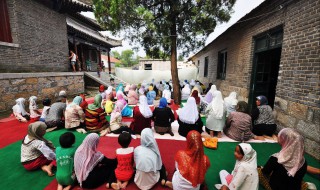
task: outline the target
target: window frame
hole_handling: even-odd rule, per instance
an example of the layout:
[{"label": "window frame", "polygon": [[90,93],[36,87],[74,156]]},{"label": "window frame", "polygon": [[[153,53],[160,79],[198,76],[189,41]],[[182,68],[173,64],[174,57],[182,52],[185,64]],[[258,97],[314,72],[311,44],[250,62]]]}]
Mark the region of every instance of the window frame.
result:
[{"label": "window frame", "polygon": [[204,62],[204,72],[203,77],[208,77],[209,63],[209,56],[206,56]]},{"label": "window frame", "polygon": [[227,61],[227,50],[225,49],[226,50],[222,50],[218,52],[218,56],[217,69],[217,75],[216,79],[223,80],[227,79],[226,78]]},{"label": "window frame", "polygon": [[0,27],[1,25],[0,32],[0,42],[12,43],[13,41],[11,32],[10,21],[8,12],[8,8],[6,0],[0,0]]}]

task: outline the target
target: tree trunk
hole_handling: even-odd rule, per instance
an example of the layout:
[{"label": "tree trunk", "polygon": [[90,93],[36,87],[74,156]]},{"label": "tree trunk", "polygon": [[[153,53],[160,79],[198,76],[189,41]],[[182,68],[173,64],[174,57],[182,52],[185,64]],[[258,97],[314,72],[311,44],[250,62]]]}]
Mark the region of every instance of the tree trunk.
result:
[{"label": "tree trunk", "polygon": [[173,91],[174,103],[180,105],[181,101],[181,96],[179,80],[178,76],[177,61],[177,35],[176,28],[175,17],[171,26],[171,71],[173,87]]}]

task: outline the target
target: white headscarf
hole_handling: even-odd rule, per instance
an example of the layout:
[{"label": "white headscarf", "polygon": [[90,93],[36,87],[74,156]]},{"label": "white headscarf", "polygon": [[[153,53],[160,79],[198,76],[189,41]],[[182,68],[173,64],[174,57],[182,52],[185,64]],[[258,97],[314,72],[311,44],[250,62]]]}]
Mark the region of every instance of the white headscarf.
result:
[{"label": "white headscarf", "polygon": [[211,87],[209,91],[213,96],[214,99],[214,92],[217,91],[216,85],[211,85]]},{"label": "white headscarf", "polygon": [[189,97],[186,104],[185,105],[179,112],[179,119],[183,122],[189,124],[195,124],[199,117],[199,113],[197,107],[196,102],[194,97]]},{"label": "white headscarf", "polygon": [[189,84],[185,84],[185,85],[181,92],[182,94],[186,94],[190,95],[191,91]]},{"label": "white headscarf", "polygon": [[29,99],[29,110],[34,110],[38,109],[36,102],[37,101],[37,97],[35,96],[31,96]]},{"label": "white headscarf", "polygon": [[278,163],[283,165],[287,171],[288,175],[294,177],[297,171],[303,166],[305,162],[304,153],[304,140],[302,136],[295,130],[290,128],[284,128],[279,132],[278,137],[278,141],[281,146],[282,146],[281,151],[273,155],[273,156],[278,158]]},{"label": "white headscarf", "polygon": [[151,172],[151,171],[155,172],[161,169],[162,165],[162,161],[159,149],[156,141],[150,128],[146,128],[142,130],[141,135],[141,145],[134,149],[134,160],[136,164],[136,169],[145,172]]},{"label": "white headscarf", "polygon": [[146,96],[140,96],[139,99],[139,110],[142,115],[146,118],[148,118],[152,117],[153,114],[147,102],[147,100]]},{"label": "white headscarf", "polygon": [[217,119],[222,119],[222,118],[224,114],[224,103],[221,92],[219,91],[215,91],[213,94],[214,99],[212,101],[208,106],[206,109],[207,110],[208,110],[211,115],[212,115]]},{"label": "white headscarf", "polygon": [[191,86],[195,86],[195,84],[196,84],[194,79],[191,79],[190,84]]},{"label": "white headscarf", "polygon": [[228,97],[224,98],[224,102],[227,104],[234,106],[236,106],[238,102],[237,97],[237,93],[233,91],[233,92],[230,93]]},{"label": "white headscarf", "polygon": [[243,158],[239,161],[237,159],[236,163],[234,172],[235,171],[237,171],[237,168],[241,165],[245,165],[246,169],[248,167],[256,169],[257,167],[257,156],[256,151],[252,148],[250,144],[246,143],[240,143],[239,145],[243,151],[244,153],[244,154]]},{"label": "white headscarf", "polygon": [[59,92],[59,96],[67,97],[65,96],[67,96],[66,91],[62,90]]},{"label": "white headscarf", "polygon": [[22,116],[29,114],[26,112],[24,104],[25,100],[24,98],[18,98],[16,101],[16,106],[15,104],[12,108],[13,110],[14,111],[12,112],[21,113]]}]

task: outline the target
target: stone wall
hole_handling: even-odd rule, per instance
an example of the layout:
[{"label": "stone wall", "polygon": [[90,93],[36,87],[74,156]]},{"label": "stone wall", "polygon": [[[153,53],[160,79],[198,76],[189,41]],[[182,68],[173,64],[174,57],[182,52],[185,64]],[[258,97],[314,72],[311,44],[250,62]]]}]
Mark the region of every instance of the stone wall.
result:
[{"label": "stone wall", "polygon": [[0,111],[11,110],[13,105],[15,105],[15,100],[21,97],[25,98],[27,101],[30,96],[34,95],[38,97],[38,104],[41,104],[43,98],[48,97],[54,101],[58,94],[60,90],[66,90],[68,95],[73,95],[78,94],[84,92],[84,77],[83,73],[32,73],[28,74],[13,73],[9,74],[0,74],[0,95],[1,93],[0,102]]},{"label": "stone wall", "polygon": [[68,46],[66,20],[66,16],[44,6],[44,5],[33,0],[7,0],[11,31],[13,43],[8,44],[0,42],[0,72],[5,73],[16,72],[14,73],[33,72],[55,72],[68,71],[69,66],[68,57]]},{"label": "stone wall", "polygon": [[[320,93],[319,85],[320,65],[320,32],[319,28],[320,24],[320,2],[316,0],[296,0],[292,1],[278,0],[269,0],[264,2],[245,17],[245,21],[231,27],[225,32],[195,55],[191,60],[196,64],[200,61],[199,74],[198,79],[216,84],[219,90],[226,96],[232,91],[237,91],[240,100],[248,100],[250,90],[251,74],[253,63],[254,38],[267,31],[274,28],[279,27],[283,27],[283,40],[279,73],[278,81],[276,89],[275,110],[277,114],[277,123],[280,129],[284,127],[291,127],[297,129],[305,137],[306,151],[315,157],[320,159],[319,149],[320,145],[320,129],[319,125]],[[227,57],[226,80],[216,80],[218,53],[220,50],[227,50],[228,58]],[[203,78],[205,56],[209,56],[209,77]]]}]

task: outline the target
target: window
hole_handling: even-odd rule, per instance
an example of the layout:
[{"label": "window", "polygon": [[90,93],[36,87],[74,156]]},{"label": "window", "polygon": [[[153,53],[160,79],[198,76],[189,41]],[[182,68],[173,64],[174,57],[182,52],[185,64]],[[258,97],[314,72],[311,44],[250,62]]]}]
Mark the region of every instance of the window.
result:
[{"label": "window", "polygon": [[225,80],[226,76],[226,72],[227,60],[227,52],[225,49],[224,51],[220,51],[218,54],[218,58],[217,75],[217,79],[224,80]]},{"label": "window", "polygon": [[145,70],[152,70],[152,64],[145,64]]},{"label": "window", "polygon": [[[204,71],[204,77],[207,77],[208,75],[208,64],[209,60],[208,57],[209,56],[205,57]],[[199,61],[198,62],[199,64]]]},{"label": "window", "polygon": [[5,42],[12,43],[12,39],[11,32],[10,28],[9,17],[8,13],[6,0],[0,0],[0,34],[0,41]]},{"label": "window", "polygon": [[198,63],[197,65],[199,68],[200,64],[200,60],[198,60]]}]

